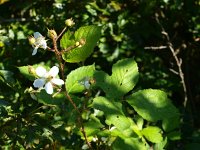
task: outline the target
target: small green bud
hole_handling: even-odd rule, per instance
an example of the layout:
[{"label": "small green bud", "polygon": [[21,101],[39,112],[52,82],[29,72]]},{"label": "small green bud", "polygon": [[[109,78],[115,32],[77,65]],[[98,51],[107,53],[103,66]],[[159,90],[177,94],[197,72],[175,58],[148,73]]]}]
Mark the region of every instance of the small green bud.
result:
[{"label": "small green bud", "polygon": [[57,34],[55,30],[49,30],[48,28],[48,37],[52,39],[53,39],[57,38]]},{"label": "small green bud", "polygon": [[80,42],[77,41],[75,44],[77,47],[80,46]]},{"label": "small green bud", "polygon": [[81,39],[75,43],[76,46],[80,48],[80,46],[81,48],[84,44],[85,46],[86,40],[82,38],[83,39]]},{"label": "small green bud", "polygon": [[70,27],[74,25],[75,23],[72,18],[65,20],[65,25]]},{"label": "small green bud", "polygon": [[33,45],[36,41],[36,40],[33,36],[29,36],[28,38],[30,46],[31,45]]},{"label": "small green bud", "polygon": [[31,74],[35,76],[36,74],[34,67],[30,66],[28,66],[28,70],[29,74]]},{"label": "small green bud", "polygon": [[0,48],[5,46],[4,45],[4,44],[1,40],[0,42]]}]

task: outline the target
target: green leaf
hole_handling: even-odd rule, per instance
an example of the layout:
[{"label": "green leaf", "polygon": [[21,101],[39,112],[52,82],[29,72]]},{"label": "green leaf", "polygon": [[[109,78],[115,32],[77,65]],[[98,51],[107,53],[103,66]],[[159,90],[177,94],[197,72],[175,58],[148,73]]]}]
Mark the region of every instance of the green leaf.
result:
[{"label": "green leaf", "polygon": [[180,120],[179,115],[175,115],[177,116],[174,116],[170,118],[165,118],[162,123],[162,127],[164,130],[164,131],[168,132],[174,130],[174,129],[179,127],[180,125]]},{"label": "green leaf", "polygon": [[168,139],[173,140],[171,141],[180,140],[181,139],[181,135],[180,131],[174,131],[167,134]]},{"label": "green leaf", "polygon": [[14,78],[13,77],[14,73],[10,71],[6,70],[0,70],[0,80],[5,83],[9,85],[13,85],[15,82]]},{"label": "green leaf", "polygon": [[121,139],[123,138],[118,138],[113,142],[112,146],[112,150],[147,150],[147,149],[143,143],[139,142],[139,139],[135,138],[129,138]]},{"label": "green leaf", "polygon": [[88,66],[84,66],[74,70],[68,74],[67,78],[66,79],[65,85],[68,92],[69,93],[77,93],[82,92],[86,89],[84,85],[81,83],[85,81],[85,80],[89,80],[92,76],[93,78],[93,76],[95,69],[95,65],[92,65]]},{"label": "green leaf", "polygon": [[105,93],[106,93],[107,97],[116,98],[120,98],[134,88],[138,80],[139,75],[138,70],[138,68],[136,62],[131,58],[127,58],[129,59],[124,59],[119,61],[115,64],[113,65],[112,70],[112,75],[110,76],[103,72],[102,71],[96,72],[94,76],[96,80],[96,85],[102,88]]},{"label": "green leaf", "polygon": [[156,150],[165,150],[164,146],[165,147],[167,143],[167,136],[164,140],[159,143],[157,143],[155,144],[153,149]]},{"label": "green leaf", "polygon": [[149,126],[145,128],[141,131],[143,135],[144,135],[147,140],[153,143],[160,143],[163,139],[161,132],[161,129],[157,127]]},{"label": "green leaf", "polygon": [[34,75],[30,73],[30,69],[32,68],[35,69],[39,66],[41,66],[48,70],[50,68],[47,66],[42,65],[44,64],[36,64],[32,66],[24,66],[18,67],[19,70],[21,74],[22,74],[28,79],[32,81],[36,80],[35,79]]},{"label": "green leaf", "polygon": [[66,99],[63,93],[56,94],[53,98],[52,95],[47,94],[45,90],[41,90],[40,93],[36,93],[37,100],[41,103],[45,104],[46,105],[58,105],[62,104],[65,99]]},{"label": "green leaf", "polygon": [[93,99],[93,107],[96,109],[103,111],[106,117],[106,122],[108,122],[114,125],[117,129],[121,131],[122,135],[120,136],[128,136],[132,134],[133,132],[133,130],[129,128],[131,128],[133,124],[132,123],[124,114],[122,110],[122,105],[121,103],[106,99],[105,97],[97,97]]},{"label": "green leaf", "polygon": [[60,45],[62,49],[65,49],[69,47],[70,46],[74,45],[75,43],[74,37],[73,37],[71,32],[68,30],[62,37],[60,41]]},{"label": "green leaf", "polygon": [[90,121],[85,123],[84,124],[84,129],[86,133],[87,136],[92,138],[93,136],[99,134],[97,133],[102,131],[99,129],[105,127],[103,126],[105,125],[101,124],[100,120],[98,118],[94,117],[90,117]]},{"label": "green leaf", "polygon": [[176,108],[170,101],[167,97],[166,93],[160,90],[148,89],[144,90],[141,90],[132,94],[131,96],[127,98],[127,102],[134,108],[137,113],[145,119],[149,121],[153,121],[162,120],[178,115],[178,111]]},{"label": "green leaf", "polygon": [[[80,27],[75,33],[74,35],[75,37],[74,41],[77,42],[81,40],[82,39],[86,40],[86,43],[81,47],[76,48],[68,52],[65,52],[62,56],[63,58],[66,62],[75,63],[83,61],[88,57],[90,56],[93,51],[94,47],[96,46],[97,42],[99,39],[101,35],[101,27],[96,26],[92,25],[90,26]],[[61,45],[64,47],[68,46],[67,44],[63,44],[69,42],[66,40],[67,41],[62,40],[62,44]]]},{"label": "green leaf", "polygon": [[[17,68],[19,69],[19,70],[21,74],[22,74],[28,79],[32,81],[34,81],[35,78],[33,74],[30,74],[29,69],[30,66],[22,66]],[[35,66],[34,68],[36,68]]]}]

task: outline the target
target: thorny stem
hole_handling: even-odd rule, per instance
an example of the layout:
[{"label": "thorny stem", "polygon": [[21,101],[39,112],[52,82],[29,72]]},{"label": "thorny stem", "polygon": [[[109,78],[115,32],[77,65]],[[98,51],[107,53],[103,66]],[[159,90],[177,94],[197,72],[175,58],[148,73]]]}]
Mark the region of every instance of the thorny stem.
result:
[{"label": "thorny stem", "polygon": [[[78,122],[81,127],[81,131],[84,137],[86,142],[90,149],[92,149],[92,147],[89,141],[88,141],[86,133],[84,129],[83,121],[81,115],[81,113],[76,105],[73,101],[71,97],[68,93],[66,88],[64,85],[64,91],[65,91],[64,93],[66,97],[73,106],[74,108],[78,113]],[[57,59],[59,62],[60,67],[61,71],[62,80],[64,81],[65,80],[64,75],[64,64],[62,58],[62,52],[59,51],[57,47],[57,41],[59,38],[64,32],[67,28],[65,27],[60,34],[59,34],[57,38],[53,38],[52,40],[53,40],[54,51]],[[73,49],[72,47],[70,50]]]},{"label": "thorny stem", "polygon": [[183,106],[186,107],[188,99],[187,90],[185,81],[184,76],[184,74],[181,67],[182,63],[182,59],[181,58],[179,59],[176,52],[173,47],[173,45],[170,40],[168,33],[166,32],[164,28],[160,22],[158,18],[158,17],[157,13],[155,16],[157,22],[160,26],[162,31],[162,33],[165,37],[167,41],[168,47],[170,50],[176,62],[178,69],[178,74],[181,80],[182,85],[183,87],[184,95],[184,99]]}]

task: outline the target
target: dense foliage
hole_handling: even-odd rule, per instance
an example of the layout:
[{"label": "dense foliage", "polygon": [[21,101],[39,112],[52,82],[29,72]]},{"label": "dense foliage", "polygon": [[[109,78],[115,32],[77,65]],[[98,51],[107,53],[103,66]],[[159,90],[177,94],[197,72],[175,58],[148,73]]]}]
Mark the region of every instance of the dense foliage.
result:
[{"label": "dense foliage", "polygon": [[[200,72],[198,63],[200,55],[199,49],[200,43],[200,0],[194,0],[128,0],[124,1],[92,0],[79,1],[75,0],[38,0],[34,1],[22,0],[0,0],[0,128],[0,149],[117,149],[153,149],[157,150],[166,149],[200,149],[200,134],[199,130],[200,120],[198,116],[199,112],[200,85]],[[42,66],[48,71],[54,66],[60,66],[59,76],[66,84],[56,90],[53,95],[47,94],[45,90],[37,91],[33,84],[38,76],[34,73],[38,66]],[[32,56],[33,50],[37,44],[29,45],[30,37],[39,31],[44,37],[50,49],[41,50],[41,45],[36,55]],[[60,54],[55,52],[55,44],[50,31],[56,31],[58,35],[63,31],[65,31],[56,42],[59,49],[64,51]],[[69,18],[73,18],[75,24],[63,30],[66,26],[65,20]],[[63,63],[66,66],[62,69]]]}]

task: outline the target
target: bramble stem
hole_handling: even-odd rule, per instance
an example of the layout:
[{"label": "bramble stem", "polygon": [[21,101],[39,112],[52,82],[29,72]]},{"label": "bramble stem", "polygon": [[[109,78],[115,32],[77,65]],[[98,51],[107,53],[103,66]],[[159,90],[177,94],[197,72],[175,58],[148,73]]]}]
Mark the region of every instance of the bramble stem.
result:
[{"label": "bramble stem", "polygon": [[[54,50],[55,56],[56,54],[56,58],[58,61],[60,66],[61,72],[61,76],[63,81],[65,81],[64,72],[64,67],[65,63],[63,62],[62,55],[63,51],[59,51],[57,47],[57,41],[61,36],[67,28],[66,26],[62,31],[57,37],[58,38],[52,38]],[[92,147],[89,141],[88,141],[86,133],[84,129],[83,121],[81,115],[81,113],[76,105],[69,94],[68,93],[66,88],[64,85],[64,93],[66,98],[67,98],[74,108],[78,113],[78,122],[81,127],[81,131],[89,148],[92,149]],[[70,50],[76,47],[76,46],[74,47],[69,47],[69,51]]]}]

